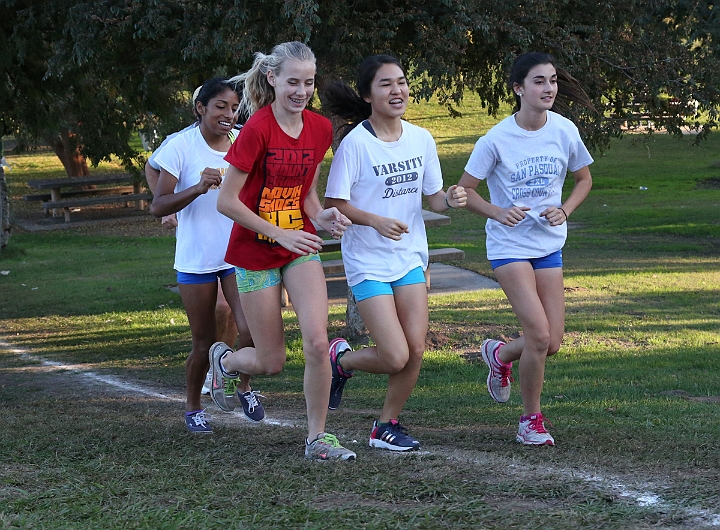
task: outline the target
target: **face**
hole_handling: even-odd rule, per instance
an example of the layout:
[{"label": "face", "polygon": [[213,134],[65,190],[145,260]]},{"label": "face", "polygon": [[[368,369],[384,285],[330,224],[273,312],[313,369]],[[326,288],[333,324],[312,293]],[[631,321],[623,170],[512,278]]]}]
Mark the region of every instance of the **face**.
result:
[{"label": "face", "polygon": [[409,89],[406,77],[401,68],[395,64],[384,64],[379,68],[374,77],[371,86],[370,96],[363,98],[372,106],[372,115],[376,117],[401,117],[404,113],[406,109],[409,97]]},{"label": "face", "polygon": [[275,95],[274,110],[290,113],[301,113],[313,96],[315,86],[314,82],[316,70],[315,63],[310,61],[286,60],[278,72],[268,71],[267,78],[270,85],[274,87]]},{"label": "face", "polygon": [[201,117],[201,127],[208,132],[220,135],[227,135],[232,129],[235,123],[236,118],[235,113],[239,106],[239,99],[236,92],[228,88],[209,100],[208,105],[204,106],[201,102],[197,102],[196,109]]},{"label": "face", "polygon": [[558,90],[557,81],[557,75],[554,66],[550,64],[537,65],[530,69],[522,84],[514,84],[513,88],[516,94],[522,94],[521,101],[521,108],[526,107],[539,110],[551,110]]}]

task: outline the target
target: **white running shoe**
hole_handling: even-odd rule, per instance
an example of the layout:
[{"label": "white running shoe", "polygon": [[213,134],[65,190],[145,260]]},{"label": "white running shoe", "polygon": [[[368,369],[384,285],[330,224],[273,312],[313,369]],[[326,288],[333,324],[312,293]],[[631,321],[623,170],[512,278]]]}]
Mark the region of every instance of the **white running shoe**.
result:
[{"label": "white running shoe", "polygon": [[507,402],[510,397],[511,387],[510,383],[514,381],[512,377],[512,363],[508,364],[504,364],[498,361],[496,354],[497,349],[505,344],[505,342],[488,339],[483,342],[481,351],[483,359],[489,368],[489,372],[487,380],[487,387],[491,396],[496,402],[501,403]]},{"label": "white running shoe", "polygon": [[212,383],[212,378],[213,372],[211,367],[208,371],[205,380],[204,384],[202,388],[201,393],[203,395],[210,395]]},{"label": "white running shoe", "polygon": [[545,445],[554,446],[555,442],[553,438],[546,429],[544,422],[547,421],[541,413],[530,415],[524,421],[522,417],[519,426],[518,433],[516,437],[517,441],[526,445]]}]

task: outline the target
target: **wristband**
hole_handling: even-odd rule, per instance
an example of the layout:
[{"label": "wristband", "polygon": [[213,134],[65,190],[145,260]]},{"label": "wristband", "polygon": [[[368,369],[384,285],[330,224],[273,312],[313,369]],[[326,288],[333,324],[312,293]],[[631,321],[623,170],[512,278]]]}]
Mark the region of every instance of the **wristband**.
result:
[{"label": "wristband", "polygon": [[455,209],[455,207],[451,206],[448,201],[448,194],[446,193],[444,197],[444,201],[447,208],[450,209]]},{"label": "wristband", "polygon": [[565,220],[567,221],[568,220],[568,216],[564,209],[561,207],[559,208],[558,209],[562,211],[565,216]]}]

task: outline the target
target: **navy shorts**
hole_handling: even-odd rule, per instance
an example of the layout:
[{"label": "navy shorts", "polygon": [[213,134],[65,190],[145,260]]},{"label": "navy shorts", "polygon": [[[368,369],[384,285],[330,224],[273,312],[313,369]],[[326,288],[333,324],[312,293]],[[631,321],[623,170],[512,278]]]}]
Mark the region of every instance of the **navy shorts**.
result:
[{"label": "navy shorts", "polygon": [[562,259],[562,249],[543,257],[535,258],[512,258],[506,259],[490,260],[490,263],[493,270],[503,265],[516,262],[529,262],[534,270],[552,268],[562,268],[563,264]]}]

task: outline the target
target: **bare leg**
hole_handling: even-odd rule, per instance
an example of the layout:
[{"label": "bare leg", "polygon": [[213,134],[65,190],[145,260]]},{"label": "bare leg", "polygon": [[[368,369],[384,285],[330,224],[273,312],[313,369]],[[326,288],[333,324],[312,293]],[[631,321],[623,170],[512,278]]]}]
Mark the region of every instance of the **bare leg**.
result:
[{"label": "bare leg", "polygon": [[[254,345],[253,344],[239,297],[235,275],[231,274],[221,280],[221,287],[218,291],[216,310],[216,316],[218,313],[218,308],[221,308],[225,323],[223,333],[220,332],[221,324],[218,322],[218,327],[217,340],[224,342],[233,349],[236,343],[238,348]],[[240,381],[237,388],[242,393],[249,391],[251,389],[250,382],[251,376],[241,372]]]},{"label": "bare leg", "polygon": [[303,342],[303,351],[305,358],[304,389],[308,419],[308,439],[313,440],[320,433],[325,431],[332,372],[328,357],[329,342],[327,334],[328,314],[327,287],[321,263],[317,261],[308,261],[289,268],[282,278],[298,318]]},{"label": "bare leg", "polygon": [[238,336],[238,330],[235,322],[235,318],[232,310],[223,293],[223,289],[218,289],[217,301],[215,309],[217,328],[216,336],[218,341],[222,341],[231,347],[235,346]]},{"label": "bare leg", "polygon": [[425,349],[425,342],[428,325],[427,287],[425,283],[403,286],[396,288],[394,297],[397,310],[409,353],[408,361],[402,370],[389,376],[388,386],[382,412],[379,420],[382,424],[398,418],[407,400],[410,396],[417,382]]},{"label": "bare leg", "polygon": [[205,376],[209,367],[208,352],[215,340],[216,326],[214,309],[217,297],[217,282],[202,284],[179,284],[180,294],[187,314],[192,336],[192,350],[186,362],[186,411],[194,411],[202,409],[201,398],[201,391]]},{"label": "bare leg", "polygon": [[520,384],[524,415],[534,414],[540,412],[540,398],[544,379],[545,361],[552,347],[554,354],[559,347],[564,329],[564,299],[562,269],[558,268],[534,271],[528,262],[515,262],[497,268],[494,272],[517,316],[523,331],[523,337],[510,342],[499,351],[499,359],[505,363],[520,359]]}]

